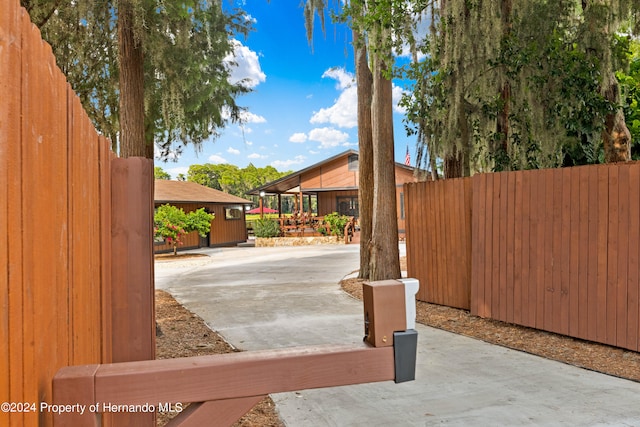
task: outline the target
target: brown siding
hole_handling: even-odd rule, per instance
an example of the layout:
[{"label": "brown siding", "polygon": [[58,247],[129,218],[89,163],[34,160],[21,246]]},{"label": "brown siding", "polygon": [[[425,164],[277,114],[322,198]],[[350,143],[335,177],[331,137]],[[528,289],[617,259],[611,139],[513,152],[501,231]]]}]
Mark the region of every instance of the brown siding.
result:
[{"label": "brown siding", "polygon": [[408,276],[417,278],[420,282],[420,289],[417,296],[419,300],[455,307],[469,309],[471,262],[471,179],[453,179],[433,182],[410,183],[404,185],[407,239],[407,260]]},{"label": "brown siding", "polygon": [[331,191],[318,193],[318,215],[322,216],[337,211],[337,197],[358,197],[358,190],[348,190],[346,191]]},{"label": "brown siding", "polygon": [[[200,208],[205,208],[206,211],[215,215],[214,219],[211,223],[211,229],[209,242],[209,246],[219,246],[230,245],[246,241],[248,237],[244,212],[243,210],[241,219],[237,220],[230,220],[225,218],[225,208],[238,206],[245,207],[241,205],[208,203],[175,203],[174,205],[181,208],[187,213],[192,212]],[[186,237],[183,244],[178,249],[200,248],[200,238],[197,232],[191,232]],[[172,250],[172,245],[156,245],[154,249],[156,253],[170,251]]]},{"label": "brown siding", "polygon": [[358,183],[357,171],[350,171],[348,168],[348,156],[345,156],[323,165],[319,168],[308,172],[301,176],[301,185],[302,189],[319,188],[334,188],[357,187]]},{"label": "brown siding", "polygon": [[[112,205],[111,196],[120,189],[112,189],[111,168],[112,154],[107,140],[98,136],[62,73],[57,68],[50,47],[44,42],[17,0],[0,0],[0,94],[0,232],[1,236],[0,264],[6,270],[0,276],[0,389],[0,402],[52,402],[52,378],[59,368],[70,365],[112,362],[112,349],[132,344],[116,339],[112,344],[112,273],[121,266],[112,264],[112,207],[116,213],[120,207]],[[52,420],[50,413],[10,413],[0,411],[0,425],[51,426]],[[131,306],[128,315],[137,316],[139,306]],[[131,258],[144,263],[140,252],[131,254]],[[153,306],[145,301],[144,306],[152,310]],[[151,330],[144,332],[153,339]],[[128,194],[132,199],[140,194]]]}]

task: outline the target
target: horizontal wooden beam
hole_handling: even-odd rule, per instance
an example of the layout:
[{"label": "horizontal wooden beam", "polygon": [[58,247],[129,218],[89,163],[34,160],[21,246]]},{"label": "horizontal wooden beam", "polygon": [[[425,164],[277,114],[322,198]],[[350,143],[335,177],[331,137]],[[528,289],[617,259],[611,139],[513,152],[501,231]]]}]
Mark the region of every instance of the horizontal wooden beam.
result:
[{"label": "horizontal wooden beam", "polygon": [[[245,352],[207,356],[99,365],[96,369],[89,371],[82,367],[66,367],[59,371],[54,382],[54,388],[61,391],[72,384],[66,384],[65,378],[74,378],[73,386],[78,387],[78,377],[86,373],[87,379],[81,382],[87,390],[77,390],[75,396],[79,393],[94,397],[94,403],[112,405],[140,405],[173,402],[202,402],[214,400],[260,396],[272,393],[383,381],[394,380],[394,355],[392,347],[374,348],[364,343],[359,345],[345,346],[332,345]],[[59,391],[56,404],[71,404],[78,403],[62,401],[68,394]],[[79,375],[76,370],[84,370]]]}]

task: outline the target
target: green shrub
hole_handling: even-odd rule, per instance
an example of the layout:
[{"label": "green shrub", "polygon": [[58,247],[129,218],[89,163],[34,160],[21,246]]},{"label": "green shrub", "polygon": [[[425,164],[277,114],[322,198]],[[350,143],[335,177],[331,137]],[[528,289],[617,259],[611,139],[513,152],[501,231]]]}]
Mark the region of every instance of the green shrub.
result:
[{"label": "green shrub", "polygon": [[154,217],[154,238],[163,240],[167,243],[173,246],[174,256],[177,251],[177,246],[183,244],[183,240],[188,233],[192,231],[196,231],[204,238],[210,230],[211,222],[214,218],[214,214],[207,214],[203,207],[193,212],[187,214],[180,208],[167,204],[157,207]]},{"label": "green shrub", "polygon": [[280,235],[280,229],[278,221],[272,219],[266,218],[258,219],[253,221],[253,225],[254,233],[256,237],[265,238],[276,237]]},{"label": "green shrub", "polygon": [[344,229],[346,225],[350,219],[348,216],[337,214],[339,213],[333,212],[329,214],[324,216],[324,220],[329,224],[330,230],[331,235],[342,237],[344,237]]}]

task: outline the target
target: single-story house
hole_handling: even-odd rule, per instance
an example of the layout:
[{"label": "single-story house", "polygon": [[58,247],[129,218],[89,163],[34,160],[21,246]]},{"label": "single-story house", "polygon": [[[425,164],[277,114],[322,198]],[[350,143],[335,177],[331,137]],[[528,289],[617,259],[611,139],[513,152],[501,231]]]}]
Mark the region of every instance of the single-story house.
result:
[{"label": "single-story house", "polygon": [[[200,237],[196,231],[188,234],[183,245],[178,249],[191,249],[201,247],[232,246],[246,241],[248,237],[245,218],[245,207],[251,205],[251,201],[214,189],[192,182],[185,181],[155,180],[154,199],[154,204],[156,208],[161,205],[168,204],[181,208],[188,213],[203,207],[207,213],[213,213],[215,217],[211,224],[211,230],[208,236],[204,238]],[[155,252],[163,252],[173,250],[169,244],[155,244]]]},{"label": "single-story house", "polygon": [[[311,166],[251,190],[246,194],[255,195],[265,194],[278,197],[281,213],[282,209],[281,199],[283,195],[295,195],[297,199],[297,206],[307,206],[303,211],[308,211],[310,206],[315,205],[311,199],[315,198],[317,209],[311,213],[321,216],[334,212],[357,218],[359,214],[358,185],[359,181],[358,166],[358,150],[348,150]],[[403,184],[409,182],[416,182],[415,168],[395,162],[396,193],[398,214],[398,225],[401,238],[405,232],[405,218]]]}]

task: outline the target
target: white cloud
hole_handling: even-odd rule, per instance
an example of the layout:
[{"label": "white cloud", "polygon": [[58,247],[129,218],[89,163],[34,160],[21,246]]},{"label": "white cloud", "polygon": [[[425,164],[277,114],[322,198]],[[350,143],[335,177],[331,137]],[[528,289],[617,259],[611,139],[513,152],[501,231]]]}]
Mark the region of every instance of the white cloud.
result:
[{"label": "white cloud", "polygon": [[228,66],[230,70],[230,74],[229,81],[234,84],[242,81],[246,87],[252,88],[266,80],[266,75],[261,69],[258,55],[247,47],[237,40],[233,40],[234,51],[225,57],[224,61]]},{"label": "white cloud", "polygon": [[247,158],[252,159],[263,159],[269,157],[265,155],[261,155],[257,153],[253,153],[247,156],[249,157]]},{"label": "white cloud", "polygon": [[291,166],[304,163],[306,159],[306,157],[302,155],[297,155],[294,159],[282,160],[277,160],[271,163],[272,164],[270,165],[279,170],[286,170],[290,168]]},{"label": "white cloud", "polygon": [[[332,68],[324,72],[322,77],[334,78],[337,82],[336,89],[342,92],[331,107],[321,109],[313,114],[310,120],[310,124],[329,124],[344,128],[352,128],[357,127],[357,86],[354,80],[353,74],[341,68]],[[392,88],[393,106],[394,111],[402,114],[406,113],[406,109],[402,108],[398,104],[404,91],[401,87],[394,84]]]},{"label": "white cloud", "polygon": [[217,164],[227,163],[227,160],[219,155],[218,154],[214,154],[208,157],[208,161],[212,163]]},{"label": "white cloud", "polygon": [[325,128],[315,128],[310,131],[308,136],[309,140],[321,142],[319,148],[330,148],[339,146],[344,144],[348,142],[349,135],[346,133],[333,128],[323,127]]},{"label": "white cloud", "polygon": [[405,92],[403,88],[399,87],[400,86],[393,85],[392,90],[392,95],[393,111],[401,114],[405,114],[406,112],[406,108],[399,105],[399,103],[404,92]]},{"label": "white cloud", "polygon": [[336,85],[336,89],[343,90],[355,85],[355,78],[354,74],[349,72],[342,68],[338,67],[333,67],[324,72],[322,76],[323,78],[327,77],[335,79],[339,83]]},{"label": "white cloud", "polygon": [[336,78],[337,82],[336,89],[341,90],[339,97],[331,107],[324,108],[314,113],[310,120],[311,124],[322,124],[327,123],[346,128],[352,128],[357,126],[357,87],[355,83],[353,74],[346,71],[340,68],[333,68],[326,71],[322,77]]},{"label": "white cloud", "polygon": [[289,141],[293,143],[303,143],[307,141],[307,135],[304,133],[294,133],[294,134],[290,136]]},{"label": "white cloud", "polygon": [[265,123],[267,122],[266,118],[263,117],[247,111],[244,111],[239,114],[240,118],[240,120],[244,123]]},{"label": "white cloud", "polygon": [[238,155],[240,154],[240,151],[232,147],[229,147],[227,150],[227,152],[231,154]]},{"label": "white cloud", "polygon": [[177,167],[173,168],[165,169],[165,171],[171,175],[173,179],[177,179],[178,174],[182,174],[186,177],[188,174],[188,167]]}]

